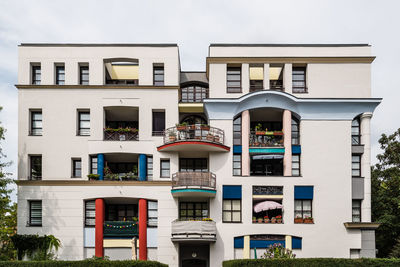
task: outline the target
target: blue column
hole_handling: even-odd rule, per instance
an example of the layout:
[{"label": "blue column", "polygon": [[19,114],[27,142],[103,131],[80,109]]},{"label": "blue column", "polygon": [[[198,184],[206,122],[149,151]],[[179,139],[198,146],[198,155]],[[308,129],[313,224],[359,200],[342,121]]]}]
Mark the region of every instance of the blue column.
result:
[{"label": "blue column", "polygon": [[99,180],[104,180],[104,154],[98,154],[97,157],[97,171],[99,175],[100,175]]},{"label": "blue column", "polygon": [[144,154],[139,154],[139,181],[146,181],[147,177],[147,156]]}]

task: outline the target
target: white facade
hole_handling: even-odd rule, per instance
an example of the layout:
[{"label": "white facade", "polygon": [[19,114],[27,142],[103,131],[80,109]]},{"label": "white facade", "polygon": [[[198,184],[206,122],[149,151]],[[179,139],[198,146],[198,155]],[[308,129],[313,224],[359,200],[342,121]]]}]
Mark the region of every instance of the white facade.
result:
[{"label": "white facade", "polygon": [[[17,87],[19,91],[18,230],[20,234],[53,234],[61,240],[62,246],[58,254],[60,259],[77,260],[98,255],[119,259],[132,258],[131,236],[116,242],[118,236],[106,235],[107,221],[135,226],[138,217],[139,258],[155,260],[174,266],[189,266],[195,262],[211,266],[220,266],[223,260],[238,258],[254,258],[254,245],[260,257],[266,245],[276,241],[293,250],[297,257],[375,257],[374,230],[377,225],[371,222],[370,141],[370,118],[380,99],[371,98],[370,72],[373,59],[369,45],[210,45],[206,73],[183,76],[180,70],[179,53],[177,45],[136,45],[22,44],[19,48],[19,71]],[[85,225],[85,201],[96,201],[96,224]],[[265,200],[281,204],[284,208],[254,213],[254,206]],[[110,73],[111,63],[132,70],[125,79],[115,79]],[[81,117],[80,112],[89,113],[90,131],[81,134]],[[157,226],[143,221],[155,215],[150,206],[152,200],[157,202]],[[281,215],[283,223],[259,223],[258,219],[265,216],[277,218]],[[261,82],[253,84],[253,68],[262,68]],[[88,84],[82,84],[81,66],[88,66],[89,76]],[[263,135],[252,132],[258,123],[270,129]],[[126,127],[138,129],[134,134],[109,130]],[[292,118],[299,124],[299,138],[293,142],[295,134]],[[298,210],[295,203],[311,203],[311,209]],[[191,220],[200,220],[201,230],[191,230]],[[64,66],[64,82],[56,84],[63,76],[58,75],[56,66]],[[193,129],[188,126],[179,131],[175,124],[184,122],[195,125]],[[228,88],[240,76],[240,85],[235,92]],[[227,210],[228,203],[240,203],[240,210]],[[41,218],[38,222],[37,207],[31,205],[41,200]],[[34,66],[40,66],[40,83],[36,83]],[[120,177],[110,181],[105,166]],[[98,173],[100,181],[89,181],[87,174]],[[138,179],[125,176],[136,167]],[[189,221],[179,226],[173,223],[178,218]],[[227,218],[235,213],[241,216],[229,223]],[[281,68],[281,73],[275,78],[272,68]],[[294,223],[300,211],[302,223]],[[235,128],[234,121],[239,116],[242,120]],[[156,70],[160,65],[162,74],[157,76]],[[168,130],[160,134],[159,125]],[[312,223],[304,223],[306,218],[311,217]],[[199,90],[192,94],[185,90]],[[227,74],[239,70],[239,74]]]}]

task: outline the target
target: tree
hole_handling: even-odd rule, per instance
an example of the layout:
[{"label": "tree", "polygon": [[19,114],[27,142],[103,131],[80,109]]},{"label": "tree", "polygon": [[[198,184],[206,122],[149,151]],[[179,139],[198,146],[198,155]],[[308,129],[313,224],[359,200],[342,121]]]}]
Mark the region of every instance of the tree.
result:
[{"label": "tree", "polygon": [[[9,177],[10,173],[5,173],[4,168],[10,165],[12,163],[3,161],[5,157],[2,151],[1,142],[0,145],[0,260],[14,259],[16,255],[15,250],[11,241],[11,236],[16,233],[16,203],[12,204],[10,196],[11,190],[8,188],[9,184],[13,182]],[[0,123],[0,141],[4,140],[4,136],[5,130]],[[0,107],[1,112],[2,107]]]},{"label": "tree", "polygon": [[400,128],[396,132],[391,135],[387,136],[383,133],[379,141],[380,146],[383,151],[382,154],[377,155],[378,163],[372,167],[372,220],[381,223],[381,225],[376,231],[376,246],[378,250],[378,257],[388,257],[390,253],[392,256],[400,254],[395,252],[399,246],[396,246],[396,240],[400,238]]}]

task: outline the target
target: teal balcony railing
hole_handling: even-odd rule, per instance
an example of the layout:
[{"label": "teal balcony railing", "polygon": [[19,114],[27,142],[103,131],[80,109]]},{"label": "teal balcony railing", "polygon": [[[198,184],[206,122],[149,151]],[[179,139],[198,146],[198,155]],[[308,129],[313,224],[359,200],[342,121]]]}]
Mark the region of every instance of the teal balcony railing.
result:
[{"label": "teal balcony railing", "polygon": [[104,237],[130,237],[138,236],[138,222],[136,221],[105,221],[104,224],[104,232],[103,230]]}]

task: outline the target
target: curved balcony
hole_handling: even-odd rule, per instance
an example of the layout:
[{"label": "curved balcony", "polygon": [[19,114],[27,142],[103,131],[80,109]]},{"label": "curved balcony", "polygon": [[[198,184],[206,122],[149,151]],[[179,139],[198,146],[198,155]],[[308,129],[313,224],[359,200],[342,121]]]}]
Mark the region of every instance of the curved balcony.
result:
[{"label": "curved balcony", "polygon": [[225,152],[230,150],[230,148],[224,145],[224,131],[220,129],[206,125],[183,125],[181,126],[177,126],[166,129],[163,136],[163,142],[164,144],[158,147],[158,151],[197,151],[220,152]]},{"label": "curved balcony", "polygon": [[216,191],[216,177],[214,173],[208,172],[177,172],[172,175],[172,187],[171,192],[173,196],[179,197],[190,196],[211,197],[215,197]]},{"label": "curved balcony", "polygon": [[215,222],[211,220],[192,221],[188,221],[174,220],[172,224],[171,230],[172,234],[171,240],[174,242],[191,242],[195,241],[200,242],[216,242],[216,235],[217,231]]}]

